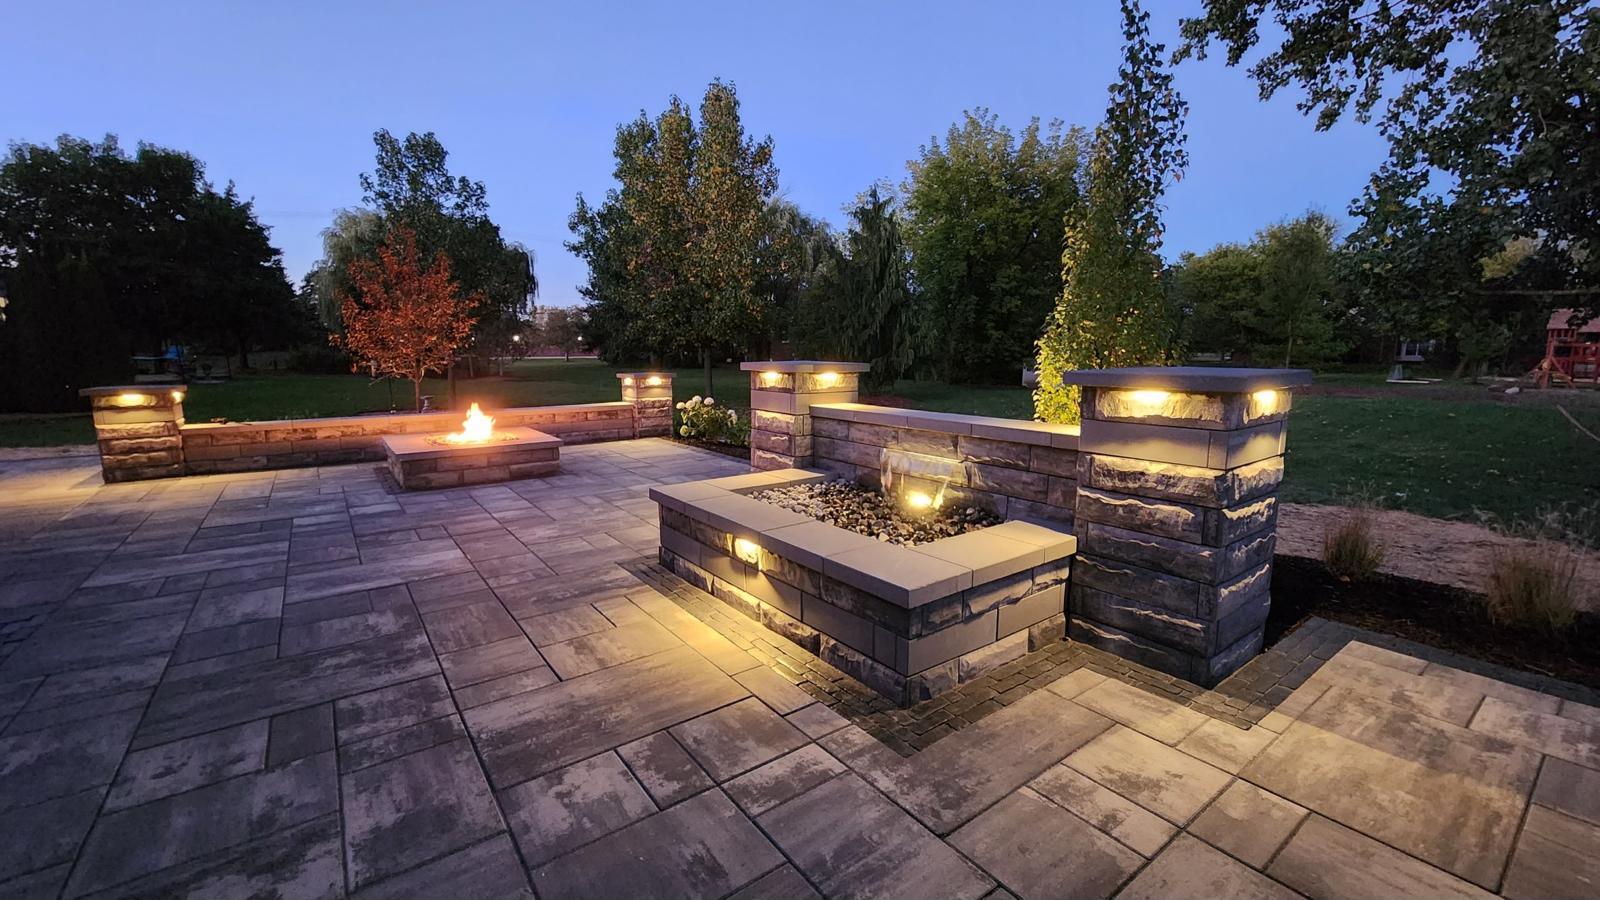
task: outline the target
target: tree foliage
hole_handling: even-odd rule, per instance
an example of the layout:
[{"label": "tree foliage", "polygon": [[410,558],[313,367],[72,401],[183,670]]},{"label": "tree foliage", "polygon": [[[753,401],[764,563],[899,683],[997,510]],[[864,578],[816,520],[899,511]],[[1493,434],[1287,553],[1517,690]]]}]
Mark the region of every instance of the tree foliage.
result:
[{"label": "tree foliage", "polygon": [[589,264],[589,280],[581,290],[609,358],[627,355],[665,356],[695,354],[708,361],[713,352],[744,349],[773,327],[774,301],[760,290],[781,255],[769,252],[771,219],[766,209],[778,186],[771,139],[754,140],[744,133],[735,86],[716,80],[708,86],[699,109],[699,122],[677,96],[653,121],[645,113],[618,128],[614,149],[616,186],[599,206],[590,206],[580,194],[569,225],[576,238],[567,247]]},{"label": "tree foliage", "polygon": [[8,320],[1,330],[0,402],[9,408],[38,411],[79,408],[78,388],[127,378],[133,352],[157,352],[170,342],[200,344],[248,354],[258,343],[289,343],[306,323],[265,227],[257,221],[251,203],[238,197],[231,185],[218,191],[205,180],[203,165],[187,154],[142,143],[130,156],[111,135],[98,142],[63,135],[53,147],[14,143],[0,166],[0,262],[9,294]]},{"label": "tree foliage", "polygon": [[808,323],[806,351],[818,357],[871,363],[871,370],[862,376],[867,388],[886,388],[909,370],[913,359],[912,328],[914,308],[910,278],[910,258],[893,197],[884,196],[874,185],[850,212],[851,224],[840,245],[824,244],[825,262],[818,265],[816,279],[810,286],[804,303]]},{"label": "tree foliage", "polygon": [[[1369,317],[1396,337],[1418,337],[1417,329],[1440,327],[1459,333],[1488,314],[1496,331],[1529,304],[1594,306],[1600,271],[1600,150],[1595,110],[1600,104],[1600,9],[1587,0],[1203,0],[1203,14],[1181,24],[1185,40],[1177,55],[1204,57],[1213,41],[1223,48],[1229,65],[1238,65],[1262,43],[1264,19],[1275,39],[1248,67],[1264,98],[1293,85],[1305,92],[1298,105],[1325,130],[1348,113],[1363,122],[1376,118],[1391,152],[1351,210],[1361,221],[1351,241],[1350,274],[1360,284],[1360,304]],[[1538,240],[1539,251],[1512,280],[1483,278],[1482,262],[1517,240]]]},{"label": "tree foliage", "polygon": [[433,132],[396,137],[385,129],[374,133],[375,170],[359,175],[365,208],[340,211],[323,235],[324,255],[307,277],[325,325],[337,329],[344,295],[351,290],[349,275],[351,261],[374,258],[377,246],[391,229],[401,226],[413,233],[423,261],[446,255],[461,295],[478,297],[477,318],[468,346],[488,354],[503,354],[531,314],[538,287],[532,252],[516,242],[508,242],[490,217],[485,184],[450,172],[447,151]]},{"label": "tree foliage", "polygon": [[449,255],[438,253],[424,264],[417,245],[416,235],[405,225],[395,225],[377,249],[376,258],[359,258],[349,265],[351,292],[342,298],[343,334],[333,334],[331,339],[376,374],[412,380],[416,410],[422,409],[421,383],[428,372],[440,372],[453,361],[471,333],[480,299],[477,295],[463,295],[452,274]]},{"label": "tree foliage", "polygon": [[554,307],[547,310],[545,322],[542,329],[542,337],[545,343],[562,351],[565,358],[569,360],[572,353],[580,349],[582,345],[586,323],[586,317],[582,308]]},{"label": "tree foliage", "polygon": [[912,255],[920,301],[916,325],[918,350],[934,377],[954,381],[1015,380],[1060,290],[1060,261],[1066,217],[1080,206],[1078,178],[1086,137],[1080,129],[1064,130],[1058,121],[1044,127],[1034,118],[1018,135],[1000,124],[997,116],[982,108],[969,112],[939,140],[931,140],[908,165],[910,175],[902,188],[907,213],[906,234]]},{"label": "tree foliage", "polygon": [[1061,374],[1067,370],[1165,363],[1172,355],[1176,318],[1167,303],[1159,252],[1162,239],[1161,200],[1169,181],[1179,178],[1187,161],[1182,128],[1187,109],[1162,62],[1164,47],[1150,40],[1146,15],[1135,0],[1122,0],[1124,55],[1117,82],[1112,84],[1105,121],[1097,128],[1087,175],[1086,203],[1068,210],[1062,266],[1064,288],[1037,344],[1039,385],[1034,394],[1036,416],[1050,422],[1076,422],[1078,390],[1061,385]]}]

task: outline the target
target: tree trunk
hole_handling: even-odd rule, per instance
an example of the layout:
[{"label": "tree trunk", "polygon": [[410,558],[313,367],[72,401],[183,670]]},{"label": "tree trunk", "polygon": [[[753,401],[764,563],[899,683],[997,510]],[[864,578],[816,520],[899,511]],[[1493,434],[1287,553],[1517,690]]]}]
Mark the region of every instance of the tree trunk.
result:
[{"label": "tree trunk", "polygon": [[447,369],[448,393],[450,409],[457,409],[457,368],[456,361],[452,360]]},{"label": "tree trunk", "polygon": [[711,352],[709,348],[702,348],[701,353],[704,372],[705,386],[705,396],[714,398],[713,373]]},{"label": "tree trunk", "polygon": [[241,360],[241,369],[245,370],[249,370],[248,355],[248,344],[246,336],[242,334],[236,337],[239,353]]},{"label": "tree trunk", "polygon": [[420,369],[413,378],[414,392],[414,411],[418,412],[422,412],[422,389],[421,387],[424,373]]}]

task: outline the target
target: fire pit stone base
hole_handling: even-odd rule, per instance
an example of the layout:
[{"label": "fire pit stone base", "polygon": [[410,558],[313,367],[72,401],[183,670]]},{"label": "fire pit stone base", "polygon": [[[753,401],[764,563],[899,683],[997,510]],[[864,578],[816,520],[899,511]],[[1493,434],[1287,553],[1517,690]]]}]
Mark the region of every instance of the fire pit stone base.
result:
[{"label": "fire pit stone base", "polygon": [[899,704],[928,699],[1065,635],[1065,587],[1076,538],[1057,529],[1017,520],[911,547],[893,545],[745,495],[765,489],[824,480],[829,476],[792,468],[654,488],[649,492],[660,508],[660,560],[676,574]]},{"label": "fire pit stone base", "polygon": [[561,439],[527,427],[514,427],[495,430],[496,439],[482,443],[447,444],[441,441],[439,435],[411,434],[383,436],[382,441],[390,472],[403,489],[411,490],[491,483],[553,474],[558,471]]}]

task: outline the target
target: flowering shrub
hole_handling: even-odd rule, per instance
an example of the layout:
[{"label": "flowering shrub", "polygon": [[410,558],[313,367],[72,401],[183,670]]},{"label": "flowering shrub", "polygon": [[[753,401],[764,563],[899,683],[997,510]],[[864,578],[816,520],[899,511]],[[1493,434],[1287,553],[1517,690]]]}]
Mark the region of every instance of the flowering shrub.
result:
[{"label": "flowering shrub", "polygon": [[678,433],[683,437],[712,442],[744,445],[749,441],[749,424],[740,421],[734,410],[716,405],[714,398],[696,396],[676,404],[680,422]]}]

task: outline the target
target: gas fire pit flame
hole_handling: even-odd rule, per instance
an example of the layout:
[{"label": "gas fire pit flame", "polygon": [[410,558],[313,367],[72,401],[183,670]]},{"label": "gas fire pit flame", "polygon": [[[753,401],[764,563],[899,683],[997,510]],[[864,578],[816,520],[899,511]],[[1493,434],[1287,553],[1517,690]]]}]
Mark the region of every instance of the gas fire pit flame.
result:
[{"label": "gas fire pit flame", "polygon": [[470,407],[467,416],[463,422],[462,431],[445,435],[444,440],[453,444],[465,444],[484,443],[494,438],[493,425],[495,419],[482,413],[477,402],[473,402]]}]

